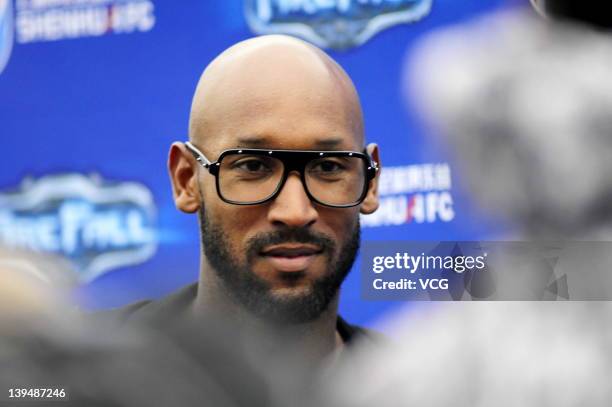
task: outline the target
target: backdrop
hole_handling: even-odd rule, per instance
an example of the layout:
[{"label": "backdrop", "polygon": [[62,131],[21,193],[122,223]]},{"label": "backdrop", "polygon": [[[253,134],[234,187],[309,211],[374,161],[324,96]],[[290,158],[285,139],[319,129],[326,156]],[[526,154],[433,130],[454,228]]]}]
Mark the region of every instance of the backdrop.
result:
[{"label": "backdrop", "polygon": [[[414,46],[425,33],[444,25],[460,23],[488,11],[522,2],[503,0],[180,0],[0,0],[0,136],[2,151],[0,162],[0,242],[6,245],[56,253],[68,257],[78,284],[74,294],[84,307],[93,309],[117,306],[139,299],[159,297],[197,279],[199,251],[197,217],[179,213],[174,206],[165,165],[170,142],[186,138],[192,93],[203,68],[221,51],[238,41],[263,33],[281,32],[299,36],[325,48],[349,73],[361,95],[368,141],[379,143],[382,152],[381,207],[376,214],[362,218],[364,240],[431,240],[481,239],[494,233],[501,226],[478,215],[444,149],[428,135],[405,94],[404,76]],[[340,311],[349,321],[367,324],[398,303],[361,300],[357,264],[344,287]]]}]

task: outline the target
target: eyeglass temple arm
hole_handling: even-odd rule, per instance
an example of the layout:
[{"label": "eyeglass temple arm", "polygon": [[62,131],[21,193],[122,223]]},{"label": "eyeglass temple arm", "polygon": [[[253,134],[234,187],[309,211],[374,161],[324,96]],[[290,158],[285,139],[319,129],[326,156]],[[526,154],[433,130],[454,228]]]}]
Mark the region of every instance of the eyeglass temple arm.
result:
[{"label": "eyeglass temple arm", "polygon": [[196,160],[206,168],[209,168],[213,163],[205,157],[205,155],[190,142],[188,141],[184,143],[187,148],[194,156]]},{"label": "eyeglass temple arm", "polygon": [[374,172],[378,172],[380,168],[377,161],[375,161],[371,155],[367,150],[368,149],[364,149],[363,152],[366,156],[367,157],[371,167],[374,171]]}]

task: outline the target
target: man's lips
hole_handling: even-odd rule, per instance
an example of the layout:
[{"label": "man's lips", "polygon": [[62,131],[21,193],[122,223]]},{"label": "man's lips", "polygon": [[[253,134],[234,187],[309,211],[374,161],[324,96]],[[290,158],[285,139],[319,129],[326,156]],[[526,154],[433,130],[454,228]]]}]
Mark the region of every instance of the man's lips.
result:
[{"label": "man's lips", "polygon": [[316,256],[322,253],[323,251],[320,247],[312,245],[288,245],[276,245],[265,248],[260,254],[277,270],[285,272],[292,272],[304,270],[315,260]]},{"label": "man's lips", "polygon": [[320,247],[313,245],[288,245],[276,245],[267,247],[260,253],[265,256],[284,257],[292,257],[307,256],[319,254],[323,251]]}]

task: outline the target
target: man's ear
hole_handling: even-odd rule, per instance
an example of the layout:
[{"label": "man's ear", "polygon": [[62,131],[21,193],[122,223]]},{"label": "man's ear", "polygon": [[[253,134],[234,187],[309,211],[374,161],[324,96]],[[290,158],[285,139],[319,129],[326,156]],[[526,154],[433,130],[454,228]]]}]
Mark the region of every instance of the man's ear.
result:
[{"label": "man's ear", "polygon": [[187,213],[194,213],[200,208],[201,202],[197,177],[197,162],[182,142],[174,142],[170,148],[168,160],[168,168],[172,186],[173,196],[177,209]]},{"label": "man's ear", "polygon": [[378,170],[375,177],[370,182],[368,190],[366,197],[360,206],[360,212],[363,214],[370,214],[376,211],[379,207],[378,186],[379,179],[381,172],[381,164],[379,154],[379,150],[377,144],[371,143],[366,147],[367,153],[371,156],[373,161],[377,163],[379,169]]}]

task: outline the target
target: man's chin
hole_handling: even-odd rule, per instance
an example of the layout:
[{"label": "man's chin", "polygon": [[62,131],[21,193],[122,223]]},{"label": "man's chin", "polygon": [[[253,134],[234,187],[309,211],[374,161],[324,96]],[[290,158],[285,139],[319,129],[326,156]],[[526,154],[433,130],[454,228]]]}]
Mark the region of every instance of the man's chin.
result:
[{"label": "man's chin", "polygon": [[328,301],[323,300],[315,295],[313,287],[299,287],[272,289],[262,296],[258,305],[250,308],[250,311],[259,317],[270,322],[285,323],[306,323],[318,318],[328,305]]},{"label": "man's chin", "polygon": [[302,286],[283,287],[272,289],[267,293],[269,297],[276,301],[290,301],[302,299],[305,299],[313,293],[313,287],[310,285],[300,285]]}]

